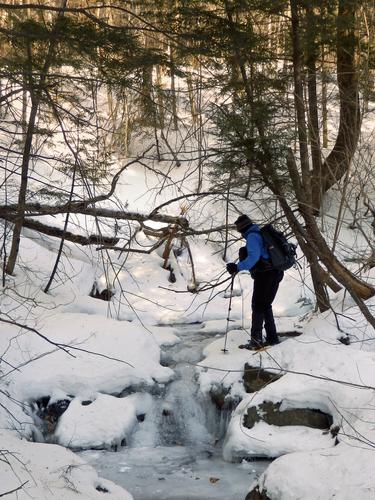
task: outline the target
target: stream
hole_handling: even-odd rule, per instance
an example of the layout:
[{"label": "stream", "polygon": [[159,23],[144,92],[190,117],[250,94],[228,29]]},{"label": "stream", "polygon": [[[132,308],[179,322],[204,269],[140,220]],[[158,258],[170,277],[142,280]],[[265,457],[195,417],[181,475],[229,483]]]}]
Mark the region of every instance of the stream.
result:
[{"label": "stream", "polygon": [[270,464],[267,460],[237,463],[227,463],[222,458],[222,442],[230,416],[230,410],[219,411],[210,399],[202,396],[195,378],[195,368],[192,364],[199,362],[202,358],[202,349],[214,339],[212,335],[200,331],[201,325],[179,325],[177,333],[181,340],[179,344],[163,349],[162,363],[173,368],[177,377],[159,393],[153,396],[153,415],[140,422],[127,447],[123,447],[117,452],[94,450],[81,452],[80,456],[93,466],[102,477],[109,479],[128,490],[136,500],[244,500],[250,489],[250,485],[266,468]]}]

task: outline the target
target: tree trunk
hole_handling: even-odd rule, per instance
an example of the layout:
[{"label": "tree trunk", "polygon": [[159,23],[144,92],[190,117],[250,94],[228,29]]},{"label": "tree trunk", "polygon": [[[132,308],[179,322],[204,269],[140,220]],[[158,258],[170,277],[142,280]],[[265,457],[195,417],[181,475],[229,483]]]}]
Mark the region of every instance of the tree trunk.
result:
[{"label": "tree trunk", "polygon": [[[339,262],[337,258],[334,256],[320,232],[314,216],[302,213],[306,223],[306,228],[302,227],[294,213],[287,202],[279,186],[273,185],[269,186],[278,197],[286,217],[309,261],[309,253],[313,252],[321,261],[338,282],[346,288],[368,322],[375,328],[375,319],[363,301],[375,295],[375,289],[355,276]],[[321,278],[323,280],[325,271],[322,271]]]},{"label": "tree trunk", "polygon": [[198,193],[202,190],[203,182],[203,135],[204,137],[203,131],[204,123],[203,125],[202,104],[202,66],[200,61],[199,63],[199,80],[197,92],[197,100],[198,120],[196,133],[198,154],[198,180],[196,192]]},{"label": "tree trunk", "polygon": [[337,74],[340,103],[340,120],[338,133],[334,147],[322,165],[322,176],[319,185],[314,185],[313,197],[315,209],[320,210],[322,199],[322,195],[341,179],[347,171],[353,158],[359,140],[361,117],[359,102],[358,80],[355,57],[356,53],[355,18],[359,0],[339,0],[339,5],[337,19]]},{"label": "tree trunk", "polygon": [[[54,266],[47,284],[44,290],[44,293],[48,293],[48,292],[56,274],[61,257],[63,249],[66,234],[69,221],[70,214],[70,210],[68,209],[65,219],[63,231],[60,241],[59,249],[56,258]],[[77,152],[73,172],[71,187],[69,195],[68,206],[71,204],[75,186],[75,181],[77,169],[78,159],[78,151],[79,149],[77,144]]]},{"label": "tree trunk", "polygon": [[33,101],[32,105],[25,138],[25,142],[22,159],[21,172],[21,182],[18,195],[18,211],[17,218],[14,224],[12,239],[12,243],[6,268],[7,274],[13,274],[18,254],[21,234],[25,212],[26,195],[27,191],[28,177],[28,172],[30,157],[32,142],[34,134],[36,120],[39,104],[39,99],[37,98]]},{"label": "tree trunk", "polygon": [[193,80],[191,75],[189,72],[186,79],[187,83],[189,100],[191,116],[192,118],[192,122],[194,127],[196,126],[198,119],[198,115],[196,101],[193,84]]},{"label": "tree trunk", "polygon": [[293,74],[294,80],[294,100],[297,116],[297,127],[299,143],[300,162],[301,166],[302,182],[301,186],[304,193],[304,203],[310,207],[312,201],[310,172],[307,140],[306,117],[304,102],[302,66],[302,52],[300,38],[300,23],[297,0],[290,0],[291,11],[292,45]]},{"label": "tree trunk", "polygon": [[225,263],[227,256],[228,245],[229,233],[229,209],[230,197],[231,179],[231,175],[229,175],[226,197],[226,202],[225,223],[225,239],[224,246],[223,259]]},{"label": "tree trunk", "polygon": [[[35,88],[32,84],[32,74],[28,75],[30,82],[30,91],[32,104],[27,128],[22,158],[21,171],[21,182],[18,197],[18,209],[17,218],[14,225],[11,248],[6,268],[7,274],[13,274],[19,250],[21,232],[25,215],[25,208],[28,178],[28,171],[33,138],[35,129],[37,113],[38,113],[42,90],[45,85],[50,66],[54,57],[56,42],[56,36],[60,28],[60,21],[64,17],[67,0],[63,0],[62,6],[57,16],[56,21],[51,33],[51,37],[47,53],[38,84]],[[29,47],[29,60],[30,68],[32,65],[32,53],[30,45]]]},{"label": "tree trunk", "polygon": [[287,162],[289,173],[293,183],[298,203],[299,211],[303,218],[305,223],[305,228],[302,230],[301,226],[286,200],[281,186],[278,180],[275,178],[271,184],[268,180],[268,185],[273,192],[278,198],[285,214],[295,234],[301,240],[301,247],[309,261],[309,264],[312,255],[318,256],[327,269],[336,279],[341,284],[346,288],[346,282],[362,299],[367,299],[375,294],[375,289],[365,283],[354,275],[339,262],[330,249],[320,232],[315,218],[310,207],[304,203],[303,192],[300,188],[300,181],[296,163],[291,151]]},{"label": "tree trunk", "polygon": [[155,106],[155,113],[157,112],[158,114],[155,120],[155,128],[157,125],[161,128],[164,128],[165,124],[165,104],[163,96],[162,83],[162,70],[159,64],[156,67],[156,82],[157,86],[156,90],[157,100],[157,106]]},{"label": "tree trunk", "polygon": [[174,67],[174,54],[172,45],[170,45],[169,50],[171,70],[170,85],[171,83],[171,96],[173,125],[173,129],[176,130],[178,129],[178,121],[177,106],[176,85],[176,81]]},{"label": "tree trunk", "polygon": [[322,279],[322,275],[321,270],[317,257],[314,255],[309,259],[312,280],[315,294],[317,303],[317,307],[320,312],[324,312],[330,308],[330,303],[328,294],[327,289],[325,283]]},{"label": "tree trunk", "polygon": [[316,72],[317,50],[314,27],[315,23],[315,16],[311,5],[307,5],[306,9],[307,17],[307,41],[306,46],[307,58],[307,76],[308,98],[308,126],[311,149],[312,171],[312,177],[311,181],[313,187],[316,183],[319,189],[322,172],[322,162],[320,140],[318,109],[317,86]]},{"label": "tree trunk", "polygon": [[[325,66],[324,57],[324,52],[323,53],[322,69],[321,73],[322,89],[321,101],[322,105],[322,144],[323,148],[328,148],[328,116],[327,97],[327,93],[328,79],[327,70]],[[323,52],[324,48],[323,46]]]}]

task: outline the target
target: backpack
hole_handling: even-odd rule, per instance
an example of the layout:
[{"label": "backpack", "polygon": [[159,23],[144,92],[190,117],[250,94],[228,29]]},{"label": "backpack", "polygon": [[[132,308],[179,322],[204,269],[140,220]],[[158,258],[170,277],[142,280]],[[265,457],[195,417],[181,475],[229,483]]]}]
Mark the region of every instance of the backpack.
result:
[{"label": "backpack", "polygon": [[269,254],[272,268],[276,270],[284,271],[292,267],[296,262],[296,245],[292,243],[289,243],[287,239],[283,233],[274,228],[271,224],[267,224],[260,229],[264,244]]},{"label": "backpack", "polygon": [[[273,270],[277,270],[284,271],[296,264],[296,250],[297,246],[293,243],[289,243],[287,239],[283,233],[275,229],[270,223],[260,228],[260,232],[264,244],[270,256],[270,260],[266,260],[261,257],[255,265],[250,271],[253,277],[255,273]],[[239,249],[239,261],[245,260],[247,256],[247,249],[245,245]],[[249,231],[258,233],[258,231]]]}]

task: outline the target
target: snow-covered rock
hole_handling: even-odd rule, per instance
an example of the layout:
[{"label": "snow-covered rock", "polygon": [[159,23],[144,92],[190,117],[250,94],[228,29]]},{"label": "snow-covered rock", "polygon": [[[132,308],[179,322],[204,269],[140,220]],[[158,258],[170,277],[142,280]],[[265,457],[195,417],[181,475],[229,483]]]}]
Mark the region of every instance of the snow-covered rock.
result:
[{"label": "snow-covered rock", "polygon": [[74,313],[57,313],[52,317],[44,319],[37,327],[37,331],[54,343],[53,345],[33,332],[9,325],[0,324],[0,352],[6,349],[6,359],[12,366],[23,367],[19,370],[5,369],[4,378],[12,387],[13,394],[21,401],[32,401],[59,391],[68,395],[79,396],[86,398],[87,394],[99,392],[111,394],[120,393],[129,386],[152,386],[156,383],[165,383],[173,377],[173,371],[169,368],[160,365],[160,348],[152,333],[141,326],[126,322],[121,322],[100,316]]},{"label": "snow-covered rock", "polygon": [[83,401],[79,398],[74,399],[59,420],[55,435],[58,444],[74,449],[116,449],[120,446],[128,444],[131,434],[138,423],[137,415],[147,415],[152,407],[152,399],[150,395],[137,393],[123,398],[117,398],[109,395],[99,394],[92,400]]},{"label": "snow-covered rock", "polygon": [[349,500],[367,500],[375,498],[375,478],[373,472],[375,464],[374,451],[353,445],[340,444],[333,449],[316,452],[304,452],[288,454],[272,462],[258,482],[258,487],[260,491],[272,500],[326,500],[330,499]]}]

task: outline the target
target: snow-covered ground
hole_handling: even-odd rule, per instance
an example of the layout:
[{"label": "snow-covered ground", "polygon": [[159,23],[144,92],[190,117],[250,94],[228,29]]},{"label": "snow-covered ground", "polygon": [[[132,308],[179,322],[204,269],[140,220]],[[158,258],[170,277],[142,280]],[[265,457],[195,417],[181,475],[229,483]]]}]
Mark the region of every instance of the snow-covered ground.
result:
[{"label": "snow-covered ground", "polygon": [[[158,399],[167,414],[181,408],[172,396],[181,393],[185,403],[193,394],[195,379],[185,383],[185,373],[196,374],[202,397],[222,386],[231,398],[242,400],[231,418],[224,442],[223,455],[226,460],[260,457],[277,458],[260,478],[257,486],[273,500],[375,498],[375,480],[371,472],[374,465],[375,334],[346,294],[332,295],[333,310],[324,314],[313,313],[313,295],[307,270],[294,269],[286,273],[274,306],[279,331],[300,330],[303,334],[257,354],[237,348],[248,339],[252,281],[246,273],[236,276],[230,320],[227,324],[229,282],[195,295],[187,291],[193,277],[187,251],[170,255],[176,283],[168,282],[169,271],[163,269],[162,248],[149,255],[99,251],[94,248],[79,248],[67,242],[57,277],[48,295],[43,293],[56,257],[57,243],[51,238],[24,230],[16,276],[8,279],[1,298],[1,316],[12,323],[0,322],[0,495],[16,489],[8,498],[102,498],[130,499],[125,490],[100,477],[82,459],[87,460],[107,476],[126,487],[128,473],[135,498],[163,498],[171,488],[179,489],[180,498],[209,498],[219,478],[222,498],[234,499],[254,487],[253,480],[263,468],[244,462],[227,465],[235,485],[230,484],[222,462],[216,456],[213,470],[206,449],[192,460],[193,450],[187,445],[177,449],[159,442],[152,419]],[[318,409],[332,415],[334,425],[339,427],[337,439],[321,431],[298,426],[276,427],[259,421],[251,430],[243,427],[243,417],[249,408],[265,401],[281,402],[281,410],[304,407]],[[146,187],[143,168],[134,164],[121,178],[117,196],[129,209],[147,212],[178,192],[187,169],[175,169],[168,174],[175,181],[155,197],[158,175],[148,173]],[[218,282],[226,277],[219,244],[196,238],[190,241],[197,281],[203,286],[207,282]],[[221,225],[224,220],[224,202],[218,200],[187,203],[187,217],[194,228]],[[244,363],[281,373],[283,377],[253,394],[246,394],[243,384]],[[187,340],[181,332],[181,324],[201,323],[195,334],[204,342],[203,360],[195,346],[182,349],[184,356],[168,366],[163,351]],[[349,248],[359,255],[366,241],[360,231],[348,228],[353,216],[349,213],[341,230],[340,255],[350,255]],[[149,463],[167,455],[167,472],[152,464],[154,479],[163,483],[162,492],[135,483],[132,467],[137,469],[136,481],[147,481],[150,472]],[[334,235],[338,202],[333,193],[328,217],[321,221],[328,240]],[[89,296],[95,281],[99,290],[109,286],[116,293],[110,303]],[[95,221],[72,215],[71,222],[83,232],[95,231]],[[200,407],[194,415],[193,442],[204,441]],[[49,418],[49,408],[61,400],[70,405],[57,421]],[[239,204],[239,210],[249,210],[260,221],[272,212]],[[132,244],[139,249],[156,241],[140,233]],[[236,258],[239,242],[230,248],[228,260]],[[181,212],[178,202],[167,209],[172,213]],[[55,225],[63,226],[63,217],[51,217]],[[116,229],[125,237],[130,228],[125,225]],[[78,456],[63,447],[87,451]],[[200,486],[203,472],[210,488]],[[190,366],[189,370],[175,367],[181,361]],[[350,346],[338,341],[341,336],[350,339]],[[222,351],[227,330],[227,354]],[[369,300],[368,306],[375,311],[375,300]],[[191,488],[191,497],[185,496],[184,488]],[[180,467],[172,467],[173,456]],[[374,274],[365,277],[374,283]],[[45,439],[47,443],[28,442]],[[241,481],[249,481],[247,490]]]},{"label": "snow-covered ground", "polygon": [[[1,465],[1,491],[8,491],[28,480],[27,473],[35,479],[24,484],[23,490],[39,498],[48,498],[51,490],[56,497],[67,484],[87,498],[96,498],[98,485],[110,491],[113,498],[126,498],[124,492],[99,478],[72,453],[57,445],[30,443],[16,437],[17,421],[23,423],[25,437],[32,434],[35,418],[35,401],[46,396],[51,396],[50,403],[67,398],[72,402],[59,420],[54,435],[56,442],[74,449],[105,448],[109,450],[131,441],[131,437],[142,424],[136,418],[149,412],[152,405],[150,393],[161,393],[174,377],[174,368],[160,365],[161,347],[173,346],[183,338],[174,323],[202,322],[196,332],[213,339],[204,349],[204,357],[198,369],[199,382],[203,395],[222,384],[232,396],[243,398],[230,423],[224,445],[224,457],[228,460],[252,456],[277,457],[258,482],[271,499],[333,498],[333,492],[338,492],[338,498],[350,498],[350,492],[356,491],[357,498],[371,498],[375,485],[368,475],[370,464],[375,465],[371,448],[375,441],[373,420],[375,355],[373,332],[347,297],[339,293],[333,303],[338,313],[312,314],[309,296],[298,278],[298,269],[288,272],[275,303],[279,331],[303,330],[303,335],[283,340],[281,344],[257,355],[237,347],[248,339],[251,280],[245,273],[236,277],[231,319],[227,324],[228,293],[221,293],[206,305],[210,291],[198,296],[173,293],[187,285],[181,274],[173,285],[167,281],[168,273],[161,268],[161,258],[157,255],[132,257],[116,283],[126,290],[122,297],[117,291],[114,303],[107,303],[87,296],[97,273],[86,259],[64,258],[63,266],[71,271],[69,280],[46,295],[40,291],[40,285],[48,274],[53,254],[40,240],[22,238],[21,262],[28,273],[17,272],[15,288],[8,288],[3,296],[2,311],[11,313],[36,331],[26,330],[17,325],[1,324],[0,349],[3,357],[1,387],[17,401],[34,406],[21,408],[3,395],[1,408],[2,445],[7,461]],[[282,401],[282,408],[303,407],[319,408],[329,413],[340,428],[337,445],[332,437],[317,430],[297,427],[278,428],[260,422],[250,430],[243,427],[242,418],[248,407],[264,401]],[[245,394],[242,379],[245,362],[252,366],[262,366],[285,374],[282,378],[254,394]],[[224,266],[209,246],[199,245],[198,276],[218,275]],[[178,487],[180,478],[190,474],[190,480],[204,470],[211,475],[209,462],[199,459],[186,474],[179,469],[167,469],[172,488]],[[121,448],[125,463],[137,454],[136,448]],[[34,299],[33,306],[16,298],[26,293]],[[83,455],[100,470],[104,470],[93,455]],[[348,347],[337,339],[345,334],[353,341]],[[147,490],[137,483],[139,498],[147,498]],[[228,354],[222,352],[227,325],[229,330],[227,340]],[[116,469],[108,474],[108,465],[106,475],[117,481]],[[155,458],[150,447],[143,455]],[[299,475],[288,473],[296,467],[297,460]],[[126,309],[123,297],[133,306]],[[150,473],[145,462],[144,478]],[[198,363],[193,351],[192,364]],[[163,477],[156,466],[156,477]],[[253,479],[248,475],[249,491]],[[49,343],[37,334],[47,336]],[[12,416],[3,410],[6,405]],[[124,464],[122,479],[127,470]]]},{"label": "snow-covered ground", "polygon": [[8,498],[48,500],[52,498],[60,500],[69,499],[102,499],[105,492],[107,499],[118,500],[131,500],[132,496],[124,489],[107,480],[100,478],[94,469],[72,452],[60,446],[50,444],[32,443],[21,440],[7,430],[0,430],[1,451],[0,484],[0,494]]}]

